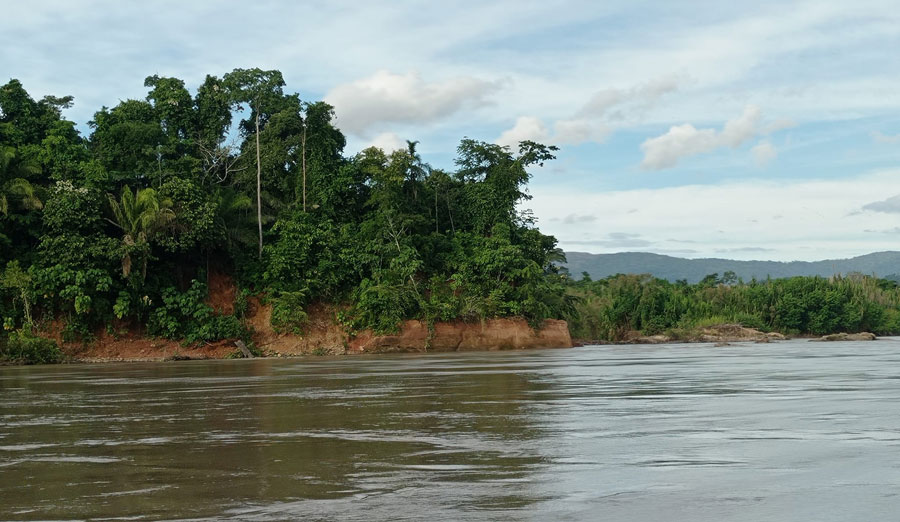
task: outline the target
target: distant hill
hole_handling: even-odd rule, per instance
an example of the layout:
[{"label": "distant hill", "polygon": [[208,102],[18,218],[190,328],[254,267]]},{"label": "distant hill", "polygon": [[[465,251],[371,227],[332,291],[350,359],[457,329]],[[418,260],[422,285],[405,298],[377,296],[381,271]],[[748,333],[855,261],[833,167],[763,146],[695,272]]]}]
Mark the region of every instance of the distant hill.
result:
[{"label": "distant hill", "polygon": [[708,274],[717,273],[721,276],[725,271],[732,271],[743,280],[803,276],[819,275],[824,277],[855,272],[886,278],[897,279],[900,272],[900,252],[890,251],[869,254],[847,259],[839,259],[810,262],[742,261],[714,258],[686,259],[650,253],[630,252],[611,254],[594,254],[579,252],[566,252],[567,266],[573,278],[580,279],[582,272],[587,272],[595,280],[619,273],[632,274],[650,274],[656,277],[673,281],[684,279],[692,283],[699,281]]}]

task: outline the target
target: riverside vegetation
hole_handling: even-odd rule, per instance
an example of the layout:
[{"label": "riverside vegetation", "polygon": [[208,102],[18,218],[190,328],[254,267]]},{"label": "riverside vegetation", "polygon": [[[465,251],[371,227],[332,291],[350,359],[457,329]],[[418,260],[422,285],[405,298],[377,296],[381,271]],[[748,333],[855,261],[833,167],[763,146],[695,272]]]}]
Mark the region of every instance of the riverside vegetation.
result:
[{"label": "riverside vegetation", "polygon": [[[741,284],[716,279],[692,286],[630,275],[574,283],[557,264],[565,259],[554,237],[542,234],[520,204],[527,200],[528,169],[553,159],[556,148],[526,141],[515,150],[467,138],[459,144],[453,172],[431,167],[419,157],[415,141],[392,153],[371,147],[353,156],[344,155],[345,137],[334,124],[333,107],[288,93],[280,72],[239,68],[220,77],[208,76],[193,94],[176,78],[148,76],[146,99],[129,99],[95,113],[85,137],[63,115],[73,98],[48,96],[35,101],[16,79],[0,88],[0,357],[18,362],[55,362],[64,358],[55,342],[39,335],[56,328],[65,342],[89,341],[104,330],[201,343],[240,338],[253,345],[245,316],[249,296],[263,296],[272,308],[271,325],[280,331],[303,332],[311,305],[334,304],[335,320],[350,330],[396,331],[404,319],[419,319],[431,327],[438,321],[522,317],[535,327],[548,318],[566,318],[576,338],[617,340],[626,332],[685,331],[705,321],[724,320],[798,333],[871,330],[881,333],[897,332],[897,288],[866,277],[831,280],[807,278]],[[239,287],[230,314],[215,309],[208,303],[208,279],[213,272],[230,274]]]},{"label": "riverside vegetation", "polygon": [[704,327],[725,324],[737,324],[767,332],[778,332],[790,335],[820,335],[838,332],[872,332],[884,335],[900,333],[900,289],[895,281],[856,274],[829,278],[815,277],[799,277],[742,282],[732,273],[727,272],[721,277],[713,273],[694,285],[681,280],[675,283],[644,275],[616,275],[594,282],[585,272],[581,280],[569,286],[569,292],[577,301],[575,313],[566,316],[573,337],[594,340],[624,341],[634,332],[646,335],[663,334],[675,340],[694,340]]}]

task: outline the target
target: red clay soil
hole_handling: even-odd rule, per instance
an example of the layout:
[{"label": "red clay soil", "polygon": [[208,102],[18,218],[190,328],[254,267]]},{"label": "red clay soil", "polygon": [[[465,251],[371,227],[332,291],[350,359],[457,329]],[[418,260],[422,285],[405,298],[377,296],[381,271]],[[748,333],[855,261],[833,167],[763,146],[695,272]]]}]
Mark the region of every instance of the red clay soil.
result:
[{"label": "red clay soil", "polygon": [[184,346],[178,341],[150,338],[122,323],[115,324],[113,329],[117,334],[110,334],[104,328],[96,332],[93,340],[86,342],[65,342],[62,338],[63,322],[58,319],[49,323],[40,334],[57,342],[64,354],[75,360],[87,362],[136,361],[161,361],[176,358],[205,359],[218,359],[225,358],[237,349],[232,341],[219,341],[214,343]]},{"label": "red clay soil", "polygon": [[249,297],[248,302],[247,323],[253,330],[253,339],[258,348],[268,355],[283,356],[291,356],[314,353],[319,355],[328,354],[336,355],[346,353],[348,334],[335,320],[336,307],[316,303],[307,308],[308,320],[302,335],[290,333],[277,333],[270,324],[272,308],[262,303],[258,297]]},{"label": "red clay soil", "polygon": [[223,359],[235,352],[236,348],[232,341],[219,341],[215,343],[191,346],[182,346],[180,342],[161,339],[155,339],[130,335],[117,338],[104,334],[92,342],[84,345],[80,344],[69,344],[63,345],[63,352],[78,360],[86,362],[135,361],[159,361],[175,359]]},{"label": "red clay soil", "polygon": [[545,320],[539,330],[532,329],[524,319],[493,319],[482,322],[471,323],[459,322],[435,323],[433,334],[428,331],[427,325],[421,321],[405,321],[397,335],[375,335],[370,331],[364,331],[351,340],[348,347],[348,353],[422,352],[487,351],[544,348],[565,348],[573,346],[566,321],[556,320]]},{"label": "red clay soil", "polygon": [[219,271],[211,270],[209,274],[208,283],[208,290],[209,296],[207,302],[217,313],[224,315],[230,315],[234,313],[234,304],[237,288],[231,276]]}]

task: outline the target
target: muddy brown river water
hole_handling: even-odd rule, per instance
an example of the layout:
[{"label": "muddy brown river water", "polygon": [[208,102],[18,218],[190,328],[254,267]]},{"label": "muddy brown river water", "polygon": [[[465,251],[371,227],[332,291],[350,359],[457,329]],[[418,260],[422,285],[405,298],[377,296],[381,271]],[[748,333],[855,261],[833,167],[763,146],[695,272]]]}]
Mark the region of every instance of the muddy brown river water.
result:
[{"label": "muddy brown river water", "polygon": [[706,345],[611,346],[570,349],[436,355],[206,361],[0,368],[0,520],[465,520],[590,520],[745,521],[784,520],[849,521],[894,519],[900,511],[900,339],[886,339],[868,343],[813,343],[802,341],[717,347]]}]

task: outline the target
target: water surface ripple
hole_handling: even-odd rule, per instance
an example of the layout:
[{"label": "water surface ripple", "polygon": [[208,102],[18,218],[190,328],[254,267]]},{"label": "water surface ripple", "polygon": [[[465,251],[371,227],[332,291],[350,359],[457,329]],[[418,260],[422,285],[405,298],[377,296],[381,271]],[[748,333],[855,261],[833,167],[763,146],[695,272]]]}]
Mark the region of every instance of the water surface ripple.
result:
[{"label": "water surface ripple", "polygon": [[671,521],[872,520],[893,518],[900,504],[900,339],[889,339],[868,343],[811,343],[804,341],[715,347],[708,345],[611,346],[559,350],[435,355],[24,367],[0,367],[0,519],[355,520],[666,520]]}]

